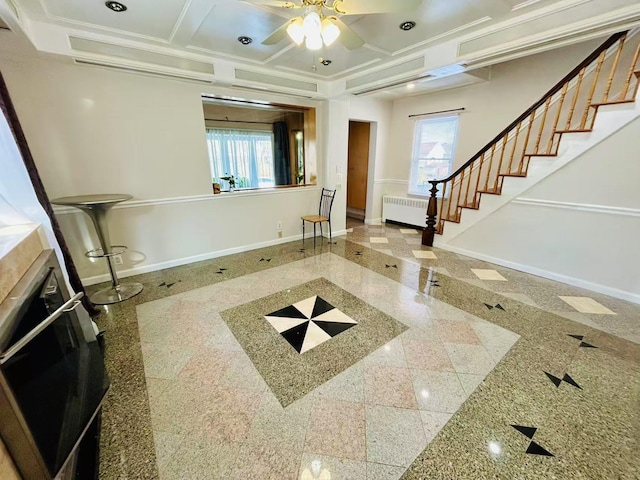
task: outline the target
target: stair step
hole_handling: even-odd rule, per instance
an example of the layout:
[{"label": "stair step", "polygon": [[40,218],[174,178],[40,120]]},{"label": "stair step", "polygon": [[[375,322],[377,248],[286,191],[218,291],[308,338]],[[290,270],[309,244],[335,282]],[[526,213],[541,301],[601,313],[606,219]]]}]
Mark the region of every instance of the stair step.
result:
[{"label": "stair step", "polygon": [[588,133],[592,132],[592,129],[575,129],[571,130],[556,130],[555,133]]},{"label": "stair step", "polygon": [[496,195],[500,195],[501,193],[500,191],[496,190],[478,190],[479,193],[490,194]]},{"label": "stair step", "polygon": [[626,100],[615,100],[603,102],[591,103],[591,105],[589,106],[596,107],[602,106],[606,105],[610,105],[625,104],[635,103],[635,99],[628,99]]},{"label": "stair step", "polygon": [[459,206],[463,208],[478,210],[479,209],[479,205],[475,205],[474,203],[469,203],[471,204],[464,204]]},{"label": "stair step", "polygon": [[523,172],[524,173],[507,173],[501,174],[498,176],[507,177],[526,177],[527,175],[527,174]]},{"label": "stair step", "polygon": [[525,153],[524,156],[528,156],[530,157],[534,156],[539,157],[557,157],[557,152],[556,154],[552,153]]}]

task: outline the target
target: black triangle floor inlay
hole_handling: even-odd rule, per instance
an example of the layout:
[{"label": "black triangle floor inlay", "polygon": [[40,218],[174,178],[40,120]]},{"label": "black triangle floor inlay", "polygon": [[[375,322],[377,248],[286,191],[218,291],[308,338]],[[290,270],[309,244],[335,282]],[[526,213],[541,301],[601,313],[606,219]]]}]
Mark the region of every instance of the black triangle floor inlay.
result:
[{"label": "black triangle floor inlay", "polygon": [[560,387],[559,386],[562,381],[563,380],[547,372],[544,372],[547,377],[554,383],[556,387]]},{"label": "black triangle floor inlay", "polygon": [[335,322],[321,321],[313,320],[314,323],[329,335],[333,337],[347,330],[356,325],[357,324],[349,323]]},{"label": "black triangle floor inlay", "polygon": [[497,308],[503,311],[505,311],[505,310],[500,304],[496,304],[495,308]]},{"label": "black triangle floor inlay", "polygon": [[492,310],[494,307],[493,306],[486,303],[484,305],[490,310]]},{"label": "black triangle floor inlay", "polygon": [[566,373],[562,379],[562,380],[579,389],[583,389],[567,374]]},{"label": "black triangle floor inlay", "polygon": [[537,429],[536,427],[532,427],[517,425],[512,424],[511,426],[527,437],[527,438],[532,439]]},{"label": "black triangle floor inlay", "polygon": [[586,348],[599,348],[595,346],[586,342],[582,341],[579,346],[579,347]]},{"label": "black triangle floor inlay", "polygon": [[584,339],[584,335],[580,335],[568,334],[568,336],[569,336],[576,339],[581,340],[583,340]]},{"label": "black triangle floor inlay", "polygon": [[311,317],[312,319],[322,314],[335,308],[335,307],[330,304],[319,296],[316,299],[315,303]]},{"label": "black triangle floor inlay", "polygon": [[299,354],[303,345],[306,334],[308,328],[309,322],[303,322],[302,324],[280,333],[293,347]]},{"label": "black triangle floor inlay", "polygon": [[555,456],[535,442],[531,441],[526,451],[527,454],[530,454],[544,456],[554,457]]},{"label": "black triangle floor inlay", "polygon": [[307,319],[307,317],[295,307],[292,305],[288,306],[275,312],[270,313],[266,316],[285,317],[290,318]]}]

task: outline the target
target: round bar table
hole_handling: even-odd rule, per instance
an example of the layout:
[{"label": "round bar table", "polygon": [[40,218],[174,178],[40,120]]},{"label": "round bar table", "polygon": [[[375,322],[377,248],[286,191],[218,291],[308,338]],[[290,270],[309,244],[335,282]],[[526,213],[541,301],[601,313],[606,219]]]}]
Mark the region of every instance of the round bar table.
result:
[{"label": "round bar table", "polygon": [[118,203],[134,198],[127,194],[99,194],[91,195],[64,197],[51,200],[52,204],[76,207],[86,213],[92,219],[101,247],[84,253],[88,258],[106,258],[112,281],[111,287],[97,291],[89,297],[94,304],[103,305],[121,302],[139,294],[143,289],[143,285],[136,282],[120,283],[116,273],[113,257],[124,253],[128,247],[121,245],[111,245],[107,220],[110,209]]}]

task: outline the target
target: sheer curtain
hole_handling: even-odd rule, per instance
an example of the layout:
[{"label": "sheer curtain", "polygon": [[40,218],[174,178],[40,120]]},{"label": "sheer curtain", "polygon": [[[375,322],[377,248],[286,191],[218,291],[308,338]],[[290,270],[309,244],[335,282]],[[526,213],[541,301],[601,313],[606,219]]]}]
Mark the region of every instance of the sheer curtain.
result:
[{"label": "sheer curtain", "polygon": [[207,142],[211,166],[212,176],[217,179],[229,175],[234,175],[236,182],[236,188],[255,188],[275,185],[273,154],[273,134],[268,131],[259,131],[220,129],[207,129]]}]

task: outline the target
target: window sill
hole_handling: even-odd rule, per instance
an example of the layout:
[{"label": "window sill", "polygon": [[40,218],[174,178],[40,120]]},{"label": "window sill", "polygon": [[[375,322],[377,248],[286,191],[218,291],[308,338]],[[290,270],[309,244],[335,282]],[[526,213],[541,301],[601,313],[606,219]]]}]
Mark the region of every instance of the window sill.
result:
[{"label": "window sill", "polygon": [[243,197],[291,193],[303,190],[309,190],[316,191],[321,189],[321,186],[309,184],[307,185],[297,185],[268,188],[256,188],[236,189],[232,192],[225,190],[222,191],[218,194],[209,194],[208,197],[221,198]]}]

